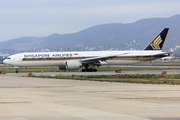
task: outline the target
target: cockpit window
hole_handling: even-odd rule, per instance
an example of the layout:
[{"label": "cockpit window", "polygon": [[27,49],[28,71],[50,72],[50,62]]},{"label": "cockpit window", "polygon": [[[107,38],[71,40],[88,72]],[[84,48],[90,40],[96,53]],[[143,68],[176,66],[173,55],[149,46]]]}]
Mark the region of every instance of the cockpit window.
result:
[{"label": "cockpit window", "polygon": [[11,59],[11,57],[7,57],[6,59]]}]

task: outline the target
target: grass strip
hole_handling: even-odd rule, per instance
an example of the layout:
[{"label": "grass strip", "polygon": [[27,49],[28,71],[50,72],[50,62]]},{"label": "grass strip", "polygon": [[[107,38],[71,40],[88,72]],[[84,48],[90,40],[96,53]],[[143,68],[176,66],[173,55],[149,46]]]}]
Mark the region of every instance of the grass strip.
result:
[{"label": "grass strip", "polygon": [[164,84],[175,85],[179,85],[180,83],[180,74],[176,75],[165,75],[149,74],[132,74],[134,75],[126,74],[123,74],[119,75],[79,75],[65,76],[61,75],[53,76],[31,76],[29,77],[44,78],[48,78],[59,79],[76,80],[82,80],[92,81],[109,82],[114,82],[131,83],[148,84]]},{"label": "grass strip", "polygon": [[[96,69],[99,71],[114,71],[118,70],[127,71],[135,71],[150,70],[180,70],[180,68],[173,68],[169,67],[167,68],[151,67],[100,67]],[[63,72],[63,70],[58,70],[58,68],[56,67],[43,67],[41,68],[19,68],[19,71],[22,72]],[[14,73],[15,71],[15,69],[14,68],[10,68],[6,67],[4,68],[0,67],[0,71],[6,71],[8,73]],[[78,70],[71,70],[71,72],[78,72]],[[81,72],[81,69],[80,70]]]}]

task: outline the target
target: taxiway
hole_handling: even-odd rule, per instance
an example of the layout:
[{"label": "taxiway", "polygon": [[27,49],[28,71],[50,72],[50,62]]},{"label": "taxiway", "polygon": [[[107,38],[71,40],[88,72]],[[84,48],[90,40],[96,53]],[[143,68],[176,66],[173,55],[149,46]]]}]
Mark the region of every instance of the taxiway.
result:
[{"label": "taxiway", "polygon": [[[140,71],[122,71],[121,73],[117,73],[114,71],[106,71],[98,72],[100,71],[96,72],[32,72],[33,75],[42,75],[46,76],[50,75],[51,76],[62,75],[66,76],[77,75],[109,75],[124,74],[160,74],[164,71],[166,71],[167,74],[180,74],[180,70],[140,70],[142,71],[138,70]],[[22,72],[20,73],[7,73],[7,75],[18,76],[25,76],[29,73]]]}]

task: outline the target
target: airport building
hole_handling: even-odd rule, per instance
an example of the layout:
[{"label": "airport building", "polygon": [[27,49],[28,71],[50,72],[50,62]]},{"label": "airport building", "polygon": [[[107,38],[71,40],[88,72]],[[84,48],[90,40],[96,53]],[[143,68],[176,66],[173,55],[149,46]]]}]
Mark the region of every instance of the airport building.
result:
[{"label": "airport building", "polygon": [[2,54],[0,51],[0,64],[2,64],[4,59],[5,58],[10,55],[8,54]]}]

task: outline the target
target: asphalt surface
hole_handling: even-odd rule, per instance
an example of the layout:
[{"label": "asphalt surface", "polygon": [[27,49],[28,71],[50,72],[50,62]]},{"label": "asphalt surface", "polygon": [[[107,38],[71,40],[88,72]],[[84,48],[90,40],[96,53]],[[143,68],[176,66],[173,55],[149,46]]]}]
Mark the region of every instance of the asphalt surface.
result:
[{"label": "asphalt surface", "polygon": [[[23,74],[28,74],[26,73],[13,74],[8,73],[7,75],[0,74],[0,120],[180,120],[180,113],[179,115],[180,108],[180,86],[176,85],[162,85],[140,84],[116,83],[105,82],[83,81],[66,80],[52,79],[32,78],[26,77],[19,77]],[[123,73],[108,72],[86,73],[73,72],[53,73],[32,73],[35,74],[45,74],[49,75],[62,74],[126,74],[125,70]],[[141,71],[142,75],[143,74],[151,71]],[[137,74],[132,71],[129,71],[131,74]],[[170,71],[173,73],[178,73],[178,71]],[[155,71],[160,73],[163,71]]]}]

